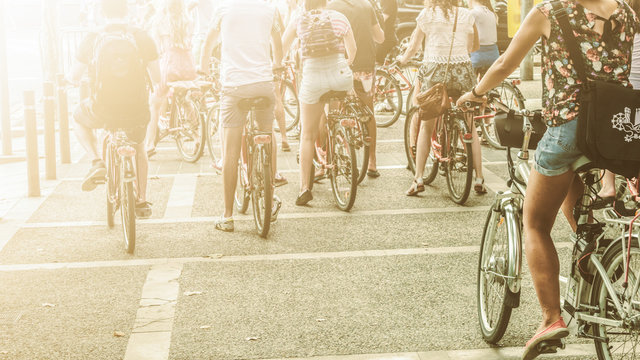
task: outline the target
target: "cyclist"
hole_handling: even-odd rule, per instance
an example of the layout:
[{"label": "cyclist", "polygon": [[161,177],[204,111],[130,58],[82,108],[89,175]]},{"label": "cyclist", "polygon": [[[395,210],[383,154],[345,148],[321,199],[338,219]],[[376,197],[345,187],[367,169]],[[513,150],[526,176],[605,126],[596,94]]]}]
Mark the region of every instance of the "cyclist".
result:
[{"label": "cyclist", "polygon": [[[542,340],[565,338],[569,333],[561,316],[558,255],[550,235],[558,210],[562,209],[573,230],[577,228],[571,210],[582,193],[582,183],[571,169],[571,164],[582,156],[577,146],[576,130],[580,104],[576,101],[581,83],[570,58],[552,2],[545,1],[530,11],[508,48],[473,89],[458,100],[458,104],[468,101],[482,101],[483,95],[499,84],[518,68],[523,58],[541,36],[543,48],[542,71],[543,93],[542,98],[543,116],[548,128],[537,148],[524,202],[523,218],[526,255],[534,285],[542,311],[542,321],[532,339],[526,344],[524,358],[533,359],[538,355],[536,347]],[[629,65],[633,36],[640,28],[636,15],[624,1],[612,0],[560,0],[561,8],[567,12],[575,37],[581,48],[588,78],[615,82],[630,88]],[[607,40],[594,45],[593,40],[602,38]]]},{"label": "cyclist", "polygon": [[[351,25],[356,43],[357,51],[352,66],[354,81],[354,88],[362,102],[368,106],[373,114],[374,107],[376,47],[376,43],[380,44],[384,42],[385,36],[373,6],[366,0],[333,0],[328,5],[328,9],[335,10],[345,15]],[[376,154],[377,128],[375,119],[371,119],[367,124],[370,139],[370,149],[367,176],[376,179],[381,174],[377,171]]]},{"label": "cyclist", "polygon": [[379,64],[383,64],[390,51],[396,46],[398,41],[396,31],[396,24],[398,9],[398,4],[397,0],[380,0],[380,5],[383,21],[381,25],[384,31],[384,41],[376,50],[376,59]]},{"label": "cyclist", "polygon": [[[222,86],[222,93],[220,113],[223,130],[224,158],[223,162],[224,214],[215,221],[215,229],[230,232],[234,231],[233,213],[234,197],[238,174],[237,170],[241,147],[243,129],[248,114],[239,109],[238,104],[243,98],[264,97],[270,98],[270,105],[268,109],[256,111],[256,117],[260,131],[271,131],[274,118],[274,96],[273,69],[281,66],[282,54],[281,29],[277,20],[279,16],[277,9],[265,0],[235,0],[221,3],[217,9],[202,52],[200,67],[205,74],[210,74],[210,57],[204,54],[211,54],[216,41],[220,38],[222,67],[220,82]],[[274,195],[274,211],[271,219],[274,220],[280,207],[280,200]],[[275,161],[275,150],[272,155]],[[272,50],[274,60],[272,65]]]},{"label": "cyclist", "polygon": [[[82,191],[93,191],[98,183],[104,182],[106,174],[105,162],[101,159],[97,146],[97,140],[93,130],[103,128],[111,123],[125,121],[130,125],[127,134],[130,140],[136,143],[137,197],[136,216],[148,218],[151,214],[151,204],[146,201],[148,162],[147,155],[143,145],[145,129],[150,117],[147,85],[145,72],[147,70],[153,84],[157,84],[160,76],[156,46],[148,34],[142,30],[129,26],[127,19],[127,0],[102,0],[101,5],[106,24],[100,32],[88,34],[81,43],[76,54],[76,60],[68,80],[71,84],[77,84],[87,69],[92,87],[92,97],[79,104],[74,113],[75,126],[74,130],[79,141],[92,159],[92,165],[82,184]],[[107,51],[117,45],[112,37],[129,39],[135,51],[130,60],[141,63],[142,73],[136,73],[137,66],[132,66],[124,83],[111,81],[114,75],[109,70],[117,70],[122,59]],[[104,106],[104,104],[122,104],[122,106]]]},{"label": "cyclist", "polygon": [[499,57],[499,52],[497,44],[497,16],[494,11],[490,0],[470,0],[469,3],[472,15],[474,16],[479,38],[479,49],[471,53],[470,56],[473,68],[476,73],[479,81],[488,69]]},{"label": "cyclist", "polygon": [[[300,193],[296,200],[296,205],[300,206],[305,205],[313,199],[310,189],[310,177],[313,169],[314,144],[318,136],[320,123],[324,113],[324,103],[320,102],[321,96],[329,91],[346,91],[352,89],[353,85],[352,72],[349,67],[354,58],[356,50],[355,40],[349,22],[345,16],[336,11],[326,10],[327,0],[304,0],[304,11],[300,12],[297,17],[290,22],[284,34],[283,41],[283,51],[287,52],[296,37],[300,37],[300,46],[303,60],[302,71],[302,81],[298,95],[300,103],[302,130],[300,144]],[[344,57],[345,48],[348,58]]]},{"label": "cyclist", "polygon": [[[456,3],[446,0],[434,0],[426,3],[425,7],[418,16],[417,21],[418,25],[413,33],[407,51],[397,59],[403,64],[410,60],[419,48],[424,37],[425,48],[423,63],[420,68],[415,85],[416,89],[426,90],[437,83],[442,82],[447,78],[446,86],[448,95],[454,99],[472,88],[475,83],[475,77],[469,56],[470,52],[477,50],[478,46],[478,34],[473,16],[468,9],[454,5]],[[419,120],[417,115],[412,121],[412,131],[420,126],[420,130],[415,144],[416,150],[416,171],[411,187],[406,191],[406,195],[414,196],[425,190],[423,182],[424,169],[431,146],[431,138],[435,123],[435,118]],[[476,174],[476,184],[474,188],[477,193],[486,193],[482,172],[481,148],[477,133],[472,131],[472,145],[473,161]],[[453,35],[453,31],[456,7],[458,12],[456,31]],[[449,52],[453,41],[453,45],[449,66]],[[414,130],[411,137],[415,139]],[[414,101],[418,91],[414,94]],[[448,67],[448,75],[445,74]]]}]

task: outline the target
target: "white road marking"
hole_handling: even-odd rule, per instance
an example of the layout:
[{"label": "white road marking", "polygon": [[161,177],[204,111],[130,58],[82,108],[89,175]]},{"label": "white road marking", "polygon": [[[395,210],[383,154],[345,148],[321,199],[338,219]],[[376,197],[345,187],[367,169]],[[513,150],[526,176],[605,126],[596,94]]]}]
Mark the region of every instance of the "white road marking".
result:
[{"label": "white road marking", "polygon": [[505,180],[501,178],[493,172],[489,170],[485,167],[482,169],[485,181],[485,186],[494,192],[505,191],[509,189],[506,184]]},{"label": "white road marking", "polygon": [[[485,212],[489,210],[490,206],[481,206],[465,207],[461,206],[459,207],[431,208],[395,209],[371,210],[364,210],[348,212],[337,211],[319,212],[289,213],[283,213],[278,216],[278,220],[287,219],[306,219],[329,218],[372,216],[408,215],[421,214],[430,214],[472,212]],[[21,228],[31,229],[42,228],[73,227],[106,226],[106,221],[72,221],[68,222],[55,222],[25,223],[20,225]],[[143,219],[135,221],[138,224],[168,224],[213,222],[216,217],[185,217],[180,218]],[[234,221],[253,221],[253,215],[238,215],[234,217]]]},{"label": "white road marking", "polygon": [[[430,248],[426,247],[422,248],[370,250],[359,250],[353,251],[300,253],[230,256],[212,257],[157,258],[125,260],[116,260],[83,262],[24,264],[0,265],[0,272],[9,272],[39,270],[77,269],[122,267],[139,266],[153,266],[165,264],[210,263],[229,263],[264,261],[309,260],[351,258],[367,258],[401,256],[458,254],[465,253],[475,253],[479,251],[479,245],[473,246],[441,247]],[[560,242],[555,244],[557,248],[570,248],[574,245],[570,242]]]},{"label": "white road marking", "polygon": [[177,218],[190,217],[191,215],[193,204],[195,197],[197,181],[198,177],[191,175],[179,174],[174,177],[173,184],[170,192],[164,217],[169,218]]},{"label": "white road marking", "polygon": [[167,263],[153,265],[148,275],[142,290],[140,304],[124,358],[126,360],[168,360],[171,341],[171,336],[176,305],[179,292],[179,285],[178,280],[183,267],[183,263]]},{"label": "white road marking", "polygon": [[[502,348],[495,348],[464,350],[453,350],[418,352],[395,353],[387,354],[368,354],[346,355],[316,356],[308,359],[319,360],[486,360],[509,359],[520,359],[523,351],[523,347],[504,347]],[[542,355],[540,359],[552,359],[570,357],[595,356],[595,350],[593,344],[568,344],[565,349],[553,354]],[[270,360],[306,360],[306,358],[279,358]]]}]

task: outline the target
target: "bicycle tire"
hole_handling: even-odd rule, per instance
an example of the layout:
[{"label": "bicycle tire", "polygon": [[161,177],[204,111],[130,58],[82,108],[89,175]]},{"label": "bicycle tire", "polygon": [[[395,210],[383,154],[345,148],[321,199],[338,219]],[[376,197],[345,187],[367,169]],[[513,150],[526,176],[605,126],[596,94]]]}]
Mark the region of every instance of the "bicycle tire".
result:
[{"label": "bicycle tire", "polygon": [[[193,100],[189,99],[182,102],[173,109],[178,112],[174,115],[178,117],[176,124],[181,129],[176,132],[175,139],[178,151],[184,161],[191,163],[197,162],[203,153],[206,140],[206,127],[205,120],[199,109],[199,105]],[[185,140],[189,140],[193,141],[191,150],[187,149]]]},{"label": "bicycle tire", "polygon": [[[356,157],[355,150],[352,144],[350,132],[342,127],[336,125],[334,129],[333,140],[330,145],[332,148],[328,155],[330,163],[334,166],[329,171],[333,195],[339,209],[345,211],[350,211],[354,204],[357,192],[358,180],[358,169],[356,165]],[[342,186],[338,178],[344,178],[348,186]]]},{"label": "bicycle tire", "polygon": [[[525,110],[525,100],[522,94],[517,87],[508,81],[504,81],[494,89],[500,96],[500,100],[511,109],[521,110]],[[499,142],[497,137],[497,133],[493,116],[488,123],[484,118],[481,124],[481,128],[484,139],[493,147],[500,150],[505,149]],[[496,109],[492,109],[495,115]]]},{"label": "bicycle tire", "polygon": [[243,164],[241,161],[238,165],[238,176],[234,198],[234,202],[236,206],[237,211],[242,214],[246,214],[249,205],[250,199],[250,193],[246,191],[245,179],[243,175]]},{"label": "bicycle tire", "polygon": [[[471,144],[471,135],[467,128],[466,123],[459,118],[452,122],[449,130],[447,156],[449,160],[446,164],[446,172],[447,186],[451,197],[454,202],[461,205],[465,203],[470,193],[473,171],[473,164]],[[468,135],[468,139],[464,138]]]},{"label": "bicycle tire", "polygon": [[[592,326],[593,336],[610,340],[605,342],[598,340],[598,338],[594,339],[597,357],[601,360],[624,359],[628,358],[633,359],[640,357],[640,351],[638,335],[632,333],[628,336],[636,341],[631,345],[629,350],[633,350],[633,356],[627,357],[624,353],[620,355],[620,350],[624,351],[627,347],[623,345],[626,342],[619,341],[620,331],[628,331],[625,329],[617,329],[611,333],[607,330],[608,326],[595,324]],[[617,294],[623,290],[621,283],[624,281],[624,274],[625,270],[624,261],[627,255],[622,250],[622,241],[624,241],[626,246],[628,240],[625,236],[610,247],[603,256],[601,262],[610,280],[623,307],[626,305],[628,300],[624,300]],[[597,271],[591,291],[591,305],[599,309],[595,316],[620,319],[619,315],[616,308],[610,299],[610,295],[601,276]],[[637,237],[632,237],[630,262],[638,261],[640,257],[640,250]],[[632,270],[630,266],[630,275],[629,288],[633,288],[633,275],[638,273],[639,267]],[[639,299],[639,294],[631,294],[631,299],[635,298],[635,304]],[[614,350],[612,344],[619,346]],[[613,352],[617,352],[614,356]]]},{"label": "bicycle tire", "polygon": [[[503,209],[498,212],[493,204],[490,209],[486,219],[482,235],[477,273],[477,313],[482,337],[488,344],[497,344],[502,338],[508,325],[512,311],[508,299],[511,295],[506,279],[495,274],[507,275],[508,265],[508,248],[509,244],[507,226],[508,218]],[[488,297],[487,290],[495,289],[501,287],[496,291],[498,296],[502,296],[502,300],[498,299],[497,318],[487,318]],[[494,246],[500,234],[504,234],[506,252],[501,253],[502,257],[496,256]],[[493,283],[498,286],[487,286],[488,277],[493,277]]]},{"label": "bicycle tire", "polygon": [[[291,81],[285,80],[282,87],[282,98],[285,114],[286,132],[290,131],[296,127],[299,123],[300,115],[300,107],[297,93],[296,89]],[[276,131],[281,131],[277,127]]]},{"label": "bicycle tire", "polygon": [[251,196],[254,221],[260,236],[266,238],[270,229],[273,195],[271,165],[271,159],[267,148],[270,144],[266,146],[256,146],[253,156],[253,164],[251,176],[252,178],[252,192]]},{"label": "bicycle tire", "polygon": [[[388,127],[394,124],[398,119],[402,112],[403,102],[402,91],[396,79],[384,70],[376,70],[375,86],[374,111],[376,126],[382,128]],[[376,109],[382,106],[389,106],[393,112],[387,112],[379,113]],[[391,113],[391,117],[389,118],[387,113]]]},{"label": "bicycle tire", "polygon": [[214,105],[208,110],[206,120],[206,140],[208,152],[212,162],[215,165],[222,157],[222,144],[221,135],[219,132],[220,127],[218,115],[218,104]]},{"label": "bicycle tire", "polygon": [[107,134],[103,141],[103,156],[107,171],[106,185],[106,189],[107,221],[108,228],[114,228],[114,223],[115,213],[117,208],[116,204],[117,194],[117,185],[116,180],[119,173],[117,164],[114,163],[114,151],[110,144],[109,137]]},{"label": "bicycle tire", "polygon": [[[136,241],[136,230],[135,199],[133,185],[134,185],[132,181],[124,181],[121,179],[121,197],[120,205],[124,237],[125,249],[129,254],[133,254],[134,252]],[[130,170],[123,168],[121,171],[121,176],[132,170]],[[125,164],[123,161],[123,166],[131,166]]]}]

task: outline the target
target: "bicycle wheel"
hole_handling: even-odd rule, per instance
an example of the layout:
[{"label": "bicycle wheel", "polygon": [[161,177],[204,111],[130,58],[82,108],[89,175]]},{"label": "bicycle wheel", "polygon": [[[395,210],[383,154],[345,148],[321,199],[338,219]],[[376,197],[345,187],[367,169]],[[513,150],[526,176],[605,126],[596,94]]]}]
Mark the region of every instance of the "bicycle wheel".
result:
[{"label": "bicycle wheel", "polygon": [[609,340],[607,342],[594,339],[598,359],[602,360],[623,359],[635,359],[640,358],[640,325],[636,319],[640,316],[640,293],[631,294],[635,283],[640,275],[640,249],[636,238],[632,238],[631,250],[629,260],[629,286],[625,288],[622,284],[625,280],[625,261],[628,253],[623,252],[621,241],[624,241],[626,246],[628,239],[625,237],[613,245],[603,256],[602,263],[606,271],[607,276],[612,284],[615,294],[610,294],[605,285],[601,276],[595,277],[591,294],[591,306],[598,309],[595,315],[601,317],[614,320],[622,320],[621,316],[613,302],[613,296],[617,297],[623,308],[632,310],[627,323],[620,327],[592,324],[593,336]]},{"label": "bicycle wheel", "polygon": [[402,111],[403,101],[402,92],[400,86],[394,77],[384,70],[376,70],[374,106],[374,111],[377,127],[389,127],[397,121]]},{"label": "bicycle wheel", "polygon": [[[500,96],[500,101],[509,107],[510,109],[521,110],[525,110],[525,100],[521,92],[509,81],[504,81],[494,89]],[[492,146],[497,149],[505,149],[500,144],[498,140],[493,116],[492,118],[483,119],[481,127],[484,139]],[[496,113],[496,109],[490,107],[494,114]]]},{"label": "bicycle wheel", "polygon": [[336,125],[334,129],[333,139],[331,144],[332,148],[328,155],[328,161],[333,167],[329,172],[333,194],[337,204],[338,208],[344,211],[348,211],[353,207],[356,197],[358,181],[358,170],[356,164],[356,157],[355,150],[352,144],[350,133],[340,126]]},{"label": "bicycle wheel", "polygon": [[211,107],[207,113],[206,130],[206,141],[209,155],[214,166],[218,161],[222,160],[222,135],[219,131],[220,128],[218,107],[217,103]]},{"label": "bicycle wheel", "polygon": [[[136,234],[136,226],[135,205],[136,201],[134,193],[134,185],[133,181],[126,181],[121,178],[120,181],[120,189],[121,187],[120,196],[121,196],[120,205],[124,238],[125,248],[128,253],[133,254],[135,248]],[[134,172],[133,165],[130,161],[122,161],[121,177],[128,176],[127,174]]]},{"label": "bicycle wheel", "polygon": [[109,140],[110,136],[106,135],[103,141],[103,149],[102,153],[107,171],[106,186],[107,224],[109,228],[114,228],[114,219],[117,208],[117,192],[118,186],[117,182],[119,174],[119,167],[115,160],[115,152]]},{"label": "bicycle wheel", "polygon": [[356,127],[352,129],[352,139],[354,140],[353,147],[355,148],[356,156],[356,163],[359,170],[358,177],[358,185],[362,182],[366,176],[368,168],[370,148],[368,138],[369,136],[367,124],[360,121],[356,121]]},{"label": "bicycle wheel", "polygon": [[286,130],[287,132],[293,129],[298,125],[300,117],[300,108],[297,93],[295,88],[291,81],[285,80],[283,83],[281,90],[285,114]]},{"label": "bicycle wheel", "polygon": [[239,213],[245,214],[247,211],[251,194],[247,190],[244,174],[247,170],[246,171],[245,167],[249,166],[245,164],[240,160],[238,167],[238,176],[234,198],[236,207]]},{"label": "bicycle wheel", "polygon": [[460,204],[464,204],[470,193],[473,171],[471,140],[471,135],[464,121],[456,118],[455,120],[450,122],[449,136],[448,137],[449,145],[447,151],[447,156],[449,160],[446,164],[446,175],[448,188],[450,195],[455,203]]},{"label": "bicycle wheel", "polygon": [[257,146],[253,154],[253,165],[251,173],[252,191],[251,195],[253,215],[256,227],[261,237],[265,238],[269,232],[271,221],[271,216],[273,195],[271,167],[271,158],[269,155],[270,151],[266,148],[271,144],[264,146]]},{"label": "bicycle wheel", "polygon": [[502,210],[495,210],[495,203],[490,210],[485,223],[481,242],[477,278],[477,310],[481,332],[485,341],[491,344],[496,344],[503,337],[509,322],[512,310],[508,303],[508,299],[512,296],[507,283],[509,253],[508,224],[516,220]]},{"label": "bicycle wheel", "polygon": [[197,161],[203,154],[206,138],[206,128],[204,116],[200,112],[198,104],[192,100],[183,100],[173,108],[175,109],[177,118],[175,123],[179,128],[175,135],[175,139],[178,150],[184,161],[193,163]]}]

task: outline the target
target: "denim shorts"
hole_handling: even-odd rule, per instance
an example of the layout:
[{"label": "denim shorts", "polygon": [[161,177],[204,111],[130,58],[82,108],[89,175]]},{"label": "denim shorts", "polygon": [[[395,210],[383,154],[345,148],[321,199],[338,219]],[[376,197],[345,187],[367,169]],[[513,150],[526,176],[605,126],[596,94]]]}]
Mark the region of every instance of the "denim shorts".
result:
[{"label": "denim shorts", "polygon": [[571,165],[583,155],[577,146],[577,119],[573,120],[558,126],[548,127],[543,137],[538,144],[535,154],[535,161],[534,168],[542,175],[551,177],[561,175],[572,169]]},{"label": "denim shorts", "polygon": [[350,91],[353,87],[353,74],[346,60],[342,54],[336,54],[323,57],[305,59],[303,65],[302,80],[298,95],[299,100],[306,104],[315,104],[319,102],[322,95],[330,91]]}]

